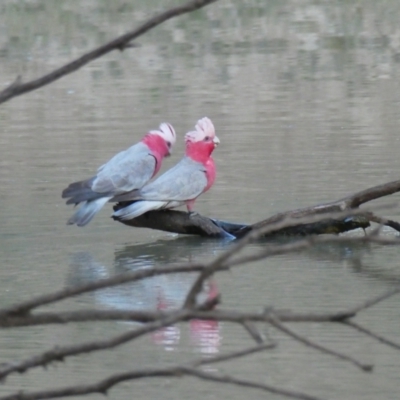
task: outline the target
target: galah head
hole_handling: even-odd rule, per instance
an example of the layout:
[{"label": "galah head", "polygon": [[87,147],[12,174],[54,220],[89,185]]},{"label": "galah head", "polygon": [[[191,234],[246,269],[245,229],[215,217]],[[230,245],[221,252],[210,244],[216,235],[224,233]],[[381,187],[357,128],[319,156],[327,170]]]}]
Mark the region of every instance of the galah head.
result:
[{"label": "galah head", "polygon": [[170,123],[164,122],[165,123],[161,123],[158,130],[153,130],[148,133],[148,135],[153,135],[157,137],[162,139],[166,147],[164,151],[162,152],[164,156],[168,156],[171,154],[171,150],[176,141],[176,135],[175,131],[173,127]]},{"label": "galah head", "polygon": [[185,136],[186,147],[187,151],[187,155],[192,152],[201,153],[207,156],[210,156],[214,149],[221,142],[215,134],[215,130],[214,126],[212,122],[209,118],[205,117],[197,121],[195,128],[197,130],[188,132]]}]

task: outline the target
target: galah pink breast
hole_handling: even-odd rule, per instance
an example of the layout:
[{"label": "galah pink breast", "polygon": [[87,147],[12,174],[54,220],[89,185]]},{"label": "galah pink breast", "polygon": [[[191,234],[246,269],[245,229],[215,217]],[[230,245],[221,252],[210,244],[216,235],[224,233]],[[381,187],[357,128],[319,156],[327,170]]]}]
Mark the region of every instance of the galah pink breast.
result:
[{"label": "galah pink breast", "polygon": [[67,224],[75,224],[79,226],[84,226],[89,223],[94,216],[109,200],[115,196],[125,194],[140,189],[159,171],[164,157],[170,155],[170,151],[176,140],[176,136],[175,131],[172,125],[168,123],[162,123],[158,130],[154,130],[147,133],[140,142],[117,154],[106,163],[98,168],[96,175],[88,179],[72,183],[62,192],[62,198],[68,198],[66,204],[78,204],[83,202],[82,206],[78,209],[68,221]]},{"label": "galah pink breast", "polygon": [[176,165],[154,181],[146,185],[132,197],[128,195],[114,198],[113,200],[118,201],[139,200],[114,212],[113,217],[116,219],[127,220],[132,219],[150,210],[168,209],[177,207],[182,205],[186,205],[189,212],[193,210],[194,203],[197,197],[208,190],[214,183],[216,175],[215,165],[211,154],[220,141],[216,135],[214,127],[210,119],[206,117],[197,122],[195,131],[188,132],[185,136],[186,146],[185,157]]}]

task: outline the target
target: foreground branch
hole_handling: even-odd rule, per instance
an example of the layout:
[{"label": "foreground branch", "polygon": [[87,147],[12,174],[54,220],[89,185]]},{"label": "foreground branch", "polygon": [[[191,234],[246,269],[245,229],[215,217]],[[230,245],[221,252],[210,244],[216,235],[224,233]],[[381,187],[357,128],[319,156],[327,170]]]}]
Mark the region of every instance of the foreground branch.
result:
[{"label": "foreground branch", "polygon": [[82,294],[105,288],[107,288],[156,276],[161,275],[179,273],[191,273],[203,270],[206,266],[199,264],[190,264],[192,265],[187,265],[164,267],[155,267],[136,271],[111,277],[110,278],[73,287],[69,287],[47,294],[39,296],[17,304],[1,309],[0,310],[0,319],[3,318],[12,316],[25,315],[35,308],[53,303]]},{"label": "foreground branch", "polygon": [[49,84],[79,69],[90,62],[114,50],[123,50],[128,47],[131,47],[130,42],[157,26],[172,18],[201,8],[218,0],[192,0],[185,4],[168,10],[157,15],[149,19],[136,29],[125,34],[87,53],[75,60],[41,77],[22,84],[20,75],[14,82],[0,93],[0,104],[5,102],[15,97],[34,90]]},{"label": "foreground branch", "polygon": [[189,367],[180,366],[171,368],[157,369],[149,369],[129,372],[113,375],[103,380],[93,384],[87,385],[79,385],[56,389],[33,392],[20,392],[6,396],[0,398],[0,400],[35,400],[73,396],[86,395],[96,393],[107,395],[108,391],[114,386],[122,382],[143,378],[166,377],[175,377],[192,376],[200,379],[244,387],[257,389],[289,398],[303,400],[320,400],[320,398],[302,393],[293,391],[243,379],[234,378],[232,376],[206,372],[202,370]]},{"label": "foreground branch", "polygon": [[274,313],[270,313],[270,323],[277,329],[301,343],[307,346],[315,349],[323,353],[331,355],[342,360],[351,362],[354,365],[366,372],[372,372],[373,366],[369,364],[364,364],[353,358],[347,355],[328,348],[312,341],[309,339],[300,335],[287,327],[276,317]]},{"label": "foreground branch", "polygon": [[[301,337],[282,324],[282,322],[317,322],[342,323],[355,316],[357,312],[367,309],[379,303],[400,292],[400,287],[390,290],[353,308],[335,313],[309,314],[297,314],[293,312],[284,312],[277,310],[268,310],[258,313],[254,313],[224,310],[214,310],[217,299],[211,299],[193,309],[187,309],[161,312],[129,311],[116,310],[112,311],[100,310],[92,310],[61,313],[43,313],[30,316],[8,319],[9,323],[20,321],[14,326],[23,326],[24,319],[27,325],[34,325],[33,321],[41,323],[84,322],[114,320],[120,320],[142,322],[147,322],[143,326],[133,329],[111,338],[104,340],[85,342],[77,345],[67,346],[59,346],[37,355],[18,362],[11,362],[0,367],[0,380],[15,372],[22,373],[32,368],[62,361],[67,357],[113,348],[138,338],[148,333],[153,332],[163,327],[194,319],[205,320],[213,320],[237,323],[249,327],[248,331],[257,342],[263,344],[263,339],[251,326],[250,322],[259,322],[268,323],[281,330],[293,338],[307,345],[334,356],[351,362],[368,372],[372,366],[362,364],[350,357],[313,343],[306,339]],[[390,345],[383,340],[378,341]],[[2,320],[3,324],[8,320]]]}]

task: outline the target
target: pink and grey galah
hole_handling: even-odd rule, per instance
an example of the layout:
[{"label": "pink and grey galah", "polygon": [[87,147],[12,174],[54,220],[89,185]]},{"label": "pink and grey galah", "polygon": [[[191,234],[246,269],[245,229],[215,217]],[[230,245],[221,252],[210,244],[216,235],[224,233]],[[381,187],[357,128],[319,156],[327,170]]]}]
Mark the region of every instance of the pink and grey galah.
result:
[{"label": "pink and grey galah", "polygon": [[137,143],[125,150],[118,153],[106,163],[98,168],[96,175],[88,179],[72,183],[62,192],[62,198],[68,198],[66,204],[78,204],[83,202],[82,206],[74,213],[67,223],[79,226],[84,226],[89,223],[96,213],[111,199],[115,196],[122,195],[141,188],[158,172],[162,164],[163,158],[170,155],[170,151],[176,140],[176,134],[172,125],[168,123],[161,123],[158,130],[153,130],[149,132]]},{"label": "pink and grey galah", "polygon": [[186,149],[184,158],[176,165],[154,181],[148,184],[141,189],[133,196],[125,196],[117,197],[113,199],[117,201],[138,200],[133,203],[114,212],[113,218],[119,220],[128,220],[139,216],[150,210],[168,209],[177,207],[182,205],[186,205],[188,211],[192,212],[196,198],[211,188],[215,180],[216,174],[215,164],[211,155],[216,146],[221,142],[215,134],[215,130],[213,124],[209,118],[205,117],[198,121],[195,127],[195,131],[188,132],[185,136]]}]

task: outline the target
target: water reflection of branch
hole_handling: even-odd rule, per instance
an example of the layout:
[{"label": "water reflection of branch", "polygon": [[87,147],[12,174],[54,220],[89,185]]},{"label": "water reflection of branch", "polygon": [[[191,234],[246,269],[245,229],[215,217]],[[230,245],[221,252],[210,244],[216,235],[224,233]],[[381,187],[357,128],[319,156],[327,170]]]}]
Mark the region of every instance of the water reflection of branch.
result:
[{"label": "water reflection of branch", "polygon": [[53,82],[70,73],[74,72],[90,62],[114,50],[118,50],[123,51],[125,48],[132,47],[131,41],[139,37],[155,27],[170,19],[199,9],[217,1],[218,0],[193,0],[181,6],[175,7],[158,14],[144,22],[144,23],[134,30],[126,33],[70,62],[63,66],[41,77],[22,84],[20,75],[10,86],[0,92],[0,104],[5,102],[15,97],[37,89]]}]

